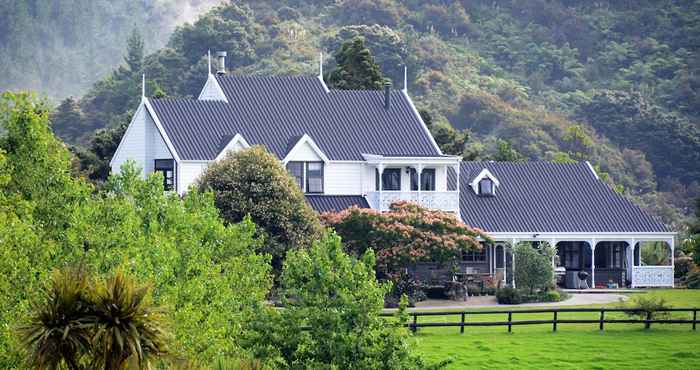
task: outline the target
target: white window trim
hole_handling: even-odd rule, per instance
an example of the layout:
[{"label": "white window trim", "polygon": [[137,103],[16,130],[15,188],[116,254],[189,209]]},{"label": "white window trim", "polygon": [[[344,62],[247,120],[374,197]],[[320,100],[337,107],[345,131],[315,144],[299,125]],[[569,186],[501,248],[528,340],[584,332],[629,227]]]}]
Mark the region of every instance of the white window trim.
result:
[{"label": "white window trim", "polygon": [[241,134],[237,133],[226,145],[218,154],[214,161],[218,161],[224,158],[228,151],[235,147],[236,144],[240,144],[244,148],[250,148],[249,144]]},{"label": "white window trim", "polygon": [[[324,154],[318,146],[308,134],[304,134],[297,142],[294,146],[288,153],[282,161],[285,166],[289,162],[294,160],[295,155],[301,148],[304,144],[308,144],[312,149],[319,157],[324,164],[327,164],[329,161],[328,157]],[[307,160],[302,162],[308,162]]]},{"label": "white window trim", "polygon": [[493,193],[495,196],[496,188],[501,184],[498,180],[488,169],[484,168],[472,181],[470,185],[475,194],[480,194],[479,189],[479,182],[485,178],[490,179],[493,183]]}]

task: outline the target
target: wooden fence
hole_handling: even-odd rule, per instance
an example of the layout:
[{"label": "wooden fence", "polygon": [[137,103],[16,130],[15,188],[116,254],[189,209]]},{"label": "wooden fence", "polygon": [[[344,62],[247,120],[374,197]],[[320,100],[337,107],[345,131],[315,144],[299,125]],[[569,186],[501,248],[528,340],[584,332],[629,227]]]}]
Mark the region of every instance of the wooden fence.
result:
[{"label": "wooden fence", "polygon": [[[405,325],[412,331],[416,332],[418,328],[433,327],[460,327],[460,333],[464,333],[465,327],[478,326],[507,326],[508,332],[512,332],[512,327],[519,325],[552,325],[552,330],[556,332],[559,324],[598,324],[600,330],[604,330],[605,324],[644,324],[645,329],[650,329],[652,324],[692,324],[692,330],[696,330],[698,308],[671,308],[648,311],[638,308],[556,308],[554,309],[532,309],[518,310],[474,311],[432,312],[406,312],[413,319]],[[692,312],[692,319],[679,319],[675,318],[655,319],[653,314],[660,312]],[[423,316],[459,316],[460,320],[456,322],[419,322],[418,318]],[[559,313],[599,313],[598,319],[559,319]],[[469,316],[486,315],[495,315],[498,314],[507,315],[507,321],[468,321]],[[614,313],[616,312],[638,313],[646,317],[642,319],[632,318],[627,319],[611,318],[606,318],[606,313]],[[514,320],[514,316],[524,314],[547,314],[552,313],[552,319],[522,320]],[[393,313],[382,313],[381,316],[393,316]]]}]

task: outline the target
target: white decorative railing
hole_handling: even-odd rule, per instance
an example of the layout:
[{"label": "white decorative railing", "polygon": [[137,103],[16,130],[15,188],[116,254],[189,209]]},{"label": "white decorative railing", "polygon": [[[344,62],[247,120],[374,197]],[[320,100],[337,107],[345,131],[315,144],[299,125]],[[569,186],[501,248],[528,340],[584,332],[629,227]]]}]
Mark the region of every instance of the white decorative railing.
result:
[{"label": "white decorative railing", "polygon": [[633,266],[632,287],[673,287],[674,283],[674,273],[673,266]]},{"label": "white decorative railing", "polygon": [[388,210],[391,204],[398,201],[409,201],[417,203],[427,208],[436,209],[453,212],[457,212],[459,208],[459,193],[456,191],[423,191],[419,192],[415,191],[383,191],[381,192],[371,192],[367,194],[368,201],[371,207],[383,211]]}]

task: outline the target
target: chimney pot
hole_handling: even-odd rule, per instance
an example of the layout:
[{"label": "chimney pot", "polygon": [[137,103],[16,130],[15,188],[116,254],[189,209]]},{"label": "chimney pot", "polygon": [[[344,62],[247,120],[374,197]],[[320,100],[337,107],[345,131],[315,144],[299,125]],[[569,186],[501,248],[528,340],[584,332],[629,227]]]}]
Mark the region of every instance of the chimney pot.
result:
[{"label": "chimney pot", "polygon": [[391,82],[388,81],[384,83],[384,103],[385,109],[389,109],[390,107],[390,96],[391,86],[392,86]]},{"label": "chimney pot", "polygon": [[218,51],[216,54],[218,61],[218,63],[217,74],[222,75],[226,74],[225,59],[226,55],[227,57],[227,52],[225,51]]}]

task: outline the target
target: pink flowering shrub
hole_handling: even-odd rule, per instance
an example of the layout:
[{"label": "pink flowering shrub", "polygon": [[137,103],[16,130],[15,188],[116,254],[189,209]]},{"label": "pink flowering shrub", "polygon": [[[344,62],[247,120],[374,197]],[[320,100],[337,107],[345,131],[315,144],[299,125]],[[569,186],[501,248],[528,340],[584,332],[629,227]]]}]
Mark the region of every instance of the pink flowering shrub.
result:
[{"label": "pink flowering shrub", "polygon": [[455,215],[446,212],[424,208],[414,203],[403,201],[392,204],[388,212],[381,212],[371,209],[364,209],[353,207],[340,212],[324,213],[321,217],[323,223],[335,229],[341,237],[348,252],[361,256],[369,247],[374,250],[377,260],[377,266],[380,272],[393,276],[412,263],[423,261],[445,262],[460,256],[462,251],[475,250],[482,248],[478,240],[492,241],[490,237],[480,229],[473,228],[459,221]]}]

